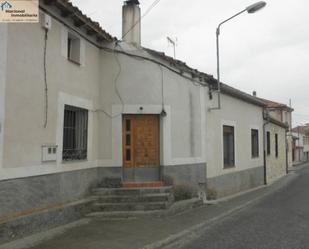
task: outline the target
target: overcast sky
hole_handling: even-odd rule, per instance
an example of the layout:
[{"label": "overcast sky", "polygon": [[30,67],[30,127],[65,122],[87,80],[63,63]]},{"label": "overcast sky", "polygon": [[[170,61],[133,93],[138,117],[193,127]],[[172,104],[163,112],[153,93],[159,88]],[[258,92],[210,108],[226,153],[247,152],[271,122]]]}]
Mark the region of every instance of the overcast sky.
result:
[{"label": "overcast sky", "polygon": [[[221,80],[226,83],[241,90],[251,93],[256,89],[258,96],[287,104],[292,100],[292,105],[295,110],[293,118],[293,125],[309,121],[309,0],[268,0],[266,8],[254,14],[244,13],[222,26],[220,40]],[[218,24],[256,1],[256,0],[170,0],[161,0],[142,21],[142,45],[165,53],[172,56],[173,52],[172,45],[168,45],[166,37],[177,38],[178,42],[176,50],[176,57],[185,62],[190,66],[216,77],[216,64],[215,29]],[[99,22],[106,31],[120,39],[121,35],[121,8],[124,1],[116,0],[72,0],[73,4],[77,6],[86,14],[94,20]],[[155,0],[140,0],[142,12],[143,14]]]}]

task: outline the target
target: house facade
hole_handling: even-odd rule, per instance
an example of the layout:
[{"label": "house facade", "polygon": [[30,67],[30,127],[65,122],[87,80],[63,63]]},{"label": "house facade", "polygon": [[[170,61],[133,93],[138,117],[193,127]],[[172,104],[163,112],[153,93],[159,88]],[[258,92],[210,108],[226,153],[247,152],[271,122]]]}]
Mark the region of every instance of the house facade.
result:
[{"label": "house facade", "polygon": [[[24,211],[31,212],[38,208],[46,208],[81,198],[87,195],[91,188],[107,177],[121,178],[125,182],[155,182],[163,180],[163,176],[173,177],[175,184],[182,183],[205,187],[206,181],[206,120],[205,90],[209,76],[196,71],[179,62],[173,61],[174,65],[158,53],[136,47],[127,42],[118,42],[103,30],[80,13],[67,1],[40,1],[41,23],[36,24],[1,24],[1,47],[7,54],[1,58],[1,102],[1,145],[0,190],[8,194],[0,196],[0,217],[17,214]],[[49,21],[48,27],[43,26]]]},{"label": "house facade", "polygon": [[[0,196],[0,219],[7,220],[19,218],[26,213],[33,216],[38,210],[49,210],[83,198],[105,178],[120,178],[124,184],[155,183],[160,185],[168,177],[173,179],[174,184],[184,184],[193,186],[200,191],[213,190],[219,198],[265,184],[267,175],[281,175],[282,161],[272,165],[275,169],[266,170],[265,157],[265,103],[257,98],[222,83],[222,109],[211,110],[217,103],[216,81],[212,76],[191,68],[184,63],[153,50],[143,48],[140,43],[140,23],[130,30],[140,12],[137,1],[126,1],[123,7],[124,37],[122,41],[115,39],[66,0],[41,0],[40,5],[40,24],[0,24],[0,48],[3,52],[0,61],[0,192],[7,194]],[[282,129],[282,122],[273,122],[276,127],[269,127],[273,135],[279,135],[277,142],[280,158],[284,155],[285,135]]]},{"label": "house facade", "polygon": [[[239,91],[222,83],[222,89],[223,93],[221,96],[222,105],[220,110],[208,111],[206,122],[207,126],[206,130],[207,134],[207,186],[210,191],[215,193],[218,197],[230,195],[252,188],[259,186],[264,184],[263,142],[263,110],[264,104],[254,97]],[[212,101],[208,101],[208,107],[213,107],[217,104],[215,97]]]},{"label": "house facade", "polygon": [[308,128],[307,124],[303,126],[299,126],[295,127],[292,129],[293,141],[293,163],[296,164],[297,164],[308,161],[309,159],[309,138],[306,132]]},{"label": "house facade", "polygon": [[284,104],[269,100],[260,98],[265,104],[266,106],[266,115],[269,115],[270,118],[281,123],[286,124],[287,128],[288,129],[286,133],[287,151],[287,164],[290,169],[293,165],[293,145],[292,124],[292,113],[294,110],[293,108]]}]

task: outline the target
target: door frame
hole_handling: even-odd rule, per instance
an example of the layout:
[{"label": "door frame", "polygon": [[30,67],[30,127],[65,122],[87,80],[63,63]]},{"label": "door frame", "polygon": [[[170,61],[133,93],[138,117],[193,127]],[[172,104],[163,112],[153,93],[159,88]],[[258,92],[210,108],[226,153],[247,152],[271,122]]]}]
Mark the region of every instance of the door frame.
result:
[{"label": "door frame", "polygon": [[[134,161],[132,166],[130,167],[125,167],[126,157],[125,149],[126,150],[128,145],[126,145],[126,135],[130,133],[131,133],[130,135],[132,136],[132,132],[134,135],[134,132],[131,131],[127,133],[125,120],[126,116],[156,116],[156,117],[158,121],[158,155],[158,167],[157,165],[158,171],[158,177],[157,181],[161,181],[162,179],[162,127],[162,120],[160,114],[156,113],[123,113],[121,116],[121,128],[122,146],[121,144],[122,152],[122,181],[125,181],[125,170],[128,169],[132,168],[135,175],[135,170],[139,168],[144,169],[142,168],[144,167],[138,167],[134,166]],[[131,148],[131,159],[134,158],[133,154],[135,150]],[[131,137],[131,143],[132,143],[133,139]],[[147,167],[144,168],[145,170]]]}]

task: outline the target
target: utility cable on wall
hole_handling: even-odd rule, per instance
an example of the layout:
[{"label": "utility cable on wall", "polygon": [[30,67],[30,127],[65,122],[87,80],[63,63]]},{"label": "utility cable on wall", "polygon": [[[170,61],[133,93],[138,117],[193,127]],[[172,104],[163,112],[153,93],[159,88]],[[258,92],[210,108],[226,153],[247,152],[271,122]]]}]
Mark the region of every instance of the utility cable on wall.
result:
[{"label": "utility cable on wall", "polygon": [[44,44],[44,56],[43,60],[44,60],[43,64],[44,70],[44,99],[45,103],[44,110],[44,123],[43,127],[45,128],[47,127],[48,119],[48,91],[47,74],[46,58],[47,56],[47,47],[48,33],[48,29],[45,29]]},{"label": "utility cable on wall", "polygon": [[161,94],[162,108],[161,115],[166,116],[166,112],[164,106],[165,108],[164,92],[164,73],[163,69],[161,65],[158,65],[160,69],[161,73]]},{"label": "utility cable on wall", "polygon": [[[118,71],[114,79],[114,88],[115,92],[119,99],[121,103],[122,107],[122,108],[121,112],[115,115],[113,115],[109,113],[105,110],[103,109],[98,109],[94,111],[96,112],[102,112],[107,116],[112,119],[122,115],[122,114],[124,111],[124,102],[119,91],[117,84],[118,80],[122,70],[121,64],[118,57],[118,53],[116,53],[114,52],[113,54],[118,66]],[[116,47],[119,45],[116,43],[114,49],[114,51],[116,51]]]},{"label": "utility cable on wall", "polygon": [[[70,26],[66,23],[64,22],[52,13],[47,10],[48,9],[40,8],[45,12],[47,13],[51,16],[70,29],[71,29],[78,34],[87,41],[98,48],[110,53],[119,53],[136,59],[148,61],[156,64],[160,65],[170,71],[177,74],[181,77],[186,79],[192,82],[193,85],[205,87],[209,87],[207,83],[199,80],[197,78],[195,79],[180,72],[180,70],[173,68],[155,59],[154,59],[140,55],[130,53],[123,50],[118,50],[108,47],[101,45],[99,45],[91,40],[91,39],[77,29],[74,28]],[[115,41],[118,42],[120,41]]]}]

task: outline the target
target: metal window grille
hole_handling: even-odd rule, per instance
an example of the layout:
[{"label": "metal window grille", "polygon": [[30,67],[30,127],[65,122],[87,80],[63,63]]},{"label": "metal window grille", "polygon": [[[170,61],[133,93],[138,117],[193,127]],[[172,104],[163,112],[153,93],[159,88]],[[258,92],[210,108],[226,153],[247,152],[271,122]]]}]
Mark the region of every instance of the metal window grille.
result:
[{"label": "metal window grille", "polygon": [[67,161],[72,160],[87,160],[87,149],[88,127],[88,111],[84,109],[66,105],[64,112],[64,119],[63,142],[63,160]]}]

